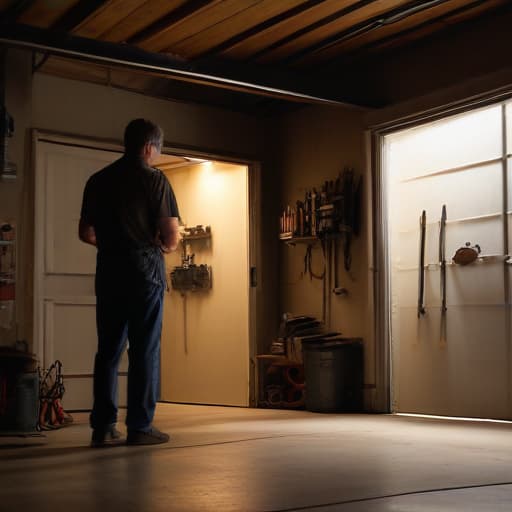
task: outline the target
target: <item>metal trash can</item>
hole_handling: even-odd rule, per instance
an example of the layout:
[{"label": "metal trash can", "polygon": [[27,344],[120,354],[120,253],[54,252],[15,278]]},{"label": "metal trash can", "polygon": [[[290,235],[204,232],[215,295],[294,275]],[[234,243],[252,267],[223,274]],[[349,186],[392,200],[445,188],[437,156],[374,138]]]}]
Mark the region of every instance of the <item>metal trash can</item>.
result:
[{"label": "metal trash can", "polygon": [[0,433],[27,433],[36,431],[38,423],[39,399],[39,375],[35,369],[36,361],[32,354],[22,353],[7,347],[0,349]]},{"label": "metal trash can", "polygon": [[306,409],[313,412],[362,412],[363,408],[363,347],[362,340],[358,338],[348,338],[336,340],[305,342],[302,347],[304,360],[305,382],[305,401]]}]

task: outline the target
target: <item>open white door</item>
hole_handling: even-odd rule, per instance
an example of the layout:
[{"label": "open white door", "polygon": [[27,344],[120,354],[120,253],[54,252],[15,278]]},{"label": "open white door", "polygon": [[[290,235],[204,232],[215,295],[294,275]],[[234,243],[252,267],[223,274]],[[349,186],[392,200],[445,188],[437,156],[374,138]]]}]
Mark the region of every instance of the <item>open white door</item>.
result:
[{"label": "open white door", "polygon": [[[36,149],[35,202],[35,272],[34,300],[35,322],[34,335],[36,351],[42,366],[47,367],[57,359],[62,362],[65,381],[64,407],[69,410],[88,409],[92,408],[92,379],[95,353],[97,347],[94,280],[96,261],[96,250],[78,240],[78,227],[83,189],[89,176],[118,158],[120,153],[46,142],[37,142]],[[125,354],[120,367],[121,374],[119,384],[120,406],[126,403],[126,374],[127,362]]]}]

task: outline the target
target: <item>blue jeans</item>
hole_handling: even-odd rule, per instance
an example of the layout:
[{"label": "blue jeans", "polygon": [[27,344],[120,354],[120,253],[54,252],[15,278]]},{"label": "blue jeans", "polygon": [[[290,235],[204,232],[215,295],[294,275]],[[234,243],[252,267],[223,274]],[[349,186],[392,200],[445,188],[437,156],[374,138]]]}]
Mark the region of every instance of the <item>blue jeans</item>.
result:
[{"label": "blue jeans", "polygon": [[163,260],[161,254],[151,249],[141,254],[142,261],[136,268],[128,264],[113,266],[99,256],[96,277],[96,294],[97,298],[96,313],[98,348],[95,359],[94,378],[94,403],[90,418],[91,428],[102,429],[117,423],[117,376],[119,363],[123,352],[129,339],[128,398],[126,423],[128,430],[146,431],[150,429],[154,414],[159,390],[159,366],[163,303],[164,279]]}]

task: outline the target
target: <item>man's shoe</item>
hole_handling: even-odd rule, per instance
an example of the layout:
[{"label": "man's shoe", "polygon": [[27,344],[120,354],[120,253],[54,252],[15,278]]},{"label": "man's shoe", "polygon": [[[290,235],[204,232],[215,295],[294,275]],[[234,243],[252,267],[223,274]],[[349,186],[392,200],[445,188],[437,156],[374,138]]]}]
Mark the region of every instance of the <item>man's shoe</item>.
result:
[{"label": "man's shoe", "polygon": [[128,431],[127,440],[127,445],[147,445],[160,444],[168,442],[170,438],[169,434],[164,433],[153,427],[148,431]]},{"label": "man's shoe", "polygon": [[116,446],[122,444],[123,441],[121,437],[121,433],[113,426],[111,426],[104,429],[94,429],[92,434],[91,447],[101,447]]}]

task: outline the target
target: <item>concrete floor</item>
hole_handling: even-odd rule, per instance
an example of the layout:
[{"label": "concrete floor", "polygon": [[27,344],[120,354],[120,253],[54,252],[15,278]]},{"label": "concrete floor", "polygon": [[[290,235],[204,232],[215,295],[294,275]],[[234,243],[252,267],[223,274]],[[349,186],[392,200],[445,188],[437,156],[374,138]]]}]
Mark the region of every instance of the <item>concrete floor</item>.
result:
[{"label": "concrete floor", "polygon": [[306,412],[159,404],[155,424],[173,435],[170,444],[150,447],[89,448],[90,432],[85,414],[76,414],[74,426],[47,433],[45,439],[0,438],[0,511],[33,510],[40,512],[60,510],[110,512],[211,511],[285,511],[368,512],[399,511],[416,512],[469,511],[488,512],[512,510],[512,424],[468,422],[382,415],[323,415]]}]

